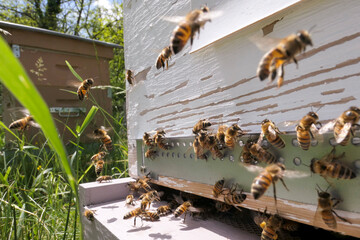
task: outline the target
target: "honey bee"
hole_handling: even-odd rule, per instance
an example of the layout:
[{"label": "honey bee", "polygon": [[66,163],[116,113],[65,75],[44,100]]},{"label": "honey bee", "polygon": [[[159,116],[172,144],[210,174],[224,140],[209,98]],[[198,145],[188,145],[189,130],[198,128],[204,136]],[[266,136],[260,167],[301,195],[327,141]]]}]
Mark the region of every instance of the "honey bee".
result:
[{"label": "honey bee", "polygon": [[93,221],[94,219],[94,215],[96,211],[97,210],[91,210],[87,209],[84,211],[84,215],[89,221]]},{"label": "honey bee", "polygon": [[194,151],[196,155],[197,159],[203,159],[207,160],[207,157],[205,153],[204,155],[204,149],[201,145],[198,137],[195,137],[193,144]]},{"label": "honey bee", "polygon": [[186,44],[190,37],[190,44],[193,45],[193,38],[196,32],[200,33],[200,29],[204,26],[207,21],[211,21],[209,17],[207,17],[207,13],[209,12],[209,8],[205,6],[200,9],[194,10],[187,14],[184,21],[180,22],[178,26],[174,30],[171,37],[170,42],[170,47],[173,53],[176,54],[180,52]]},{"label": "honey bee", "polygon": [[161,52],[158,57],[155,65],[157,69],[160,69],[162,67],[164,68],[166,64],[166,71],[168,68],[168,61],[171,57],[172,53],[170,46],[166,46]]},{"label": "honey bee", "polygon": [[275,204],[277,203],[276,196],[276,190],[275,185],[276,181],[280,179],[286,189],[289,191],[282,178],[283,178],[284,173],[285,169],[285,165],[284,165],[280,163],[275,163],[277,164],[272,164],[266,167],[254,180],[251,186],[251,192],[254,198],[254,199],[258,199],[262,196],[272,183],[273,183],[274,194]]},{"label": "honey bee", "polygon": [[145,145],[150,147],[154,146],[154,139],[151,138],[149,133],[145,132],[143,136],[143,141]]},{"label": "honey bee", "polygon": [[250,148],[254,143],[250,141],[247,142],[247,143],[243,145],[241,156],[242,162],[245,164],[253,164],[251,163],[255,162],[256,158],[251,154],[250,149]]},{"label": "honey bee", "polygon": [[101,173],[103,169],[104,165],[105,162],[102,160],[98,160],[95,164],[95,171],[97,176],[99,176]]},{"label": "honey bee", "polygon": [[223,188],[225,183],[225,180],[223,179],[219,180],[218,180],[213,187],[212,191],[212,195],[216,198],[218,198],[221,193],[223,192]]},{"label": "honey bee", "polygon": [[141,204],[141,208],[144,212],[148,206],[149,208],[150,206],[150,204],[154,201],[160,201],[160,197],[157,191],[155,190],[151,191],[150,191],[141,195],[140,198],[142,200]]},{"label": "honey bee", "polygon": [[32,125],[33,121],[34,120],[32,116],[26,116],[26,117],[16,120],[9,125],[9,129],[14,129],[22,131],[26,130]]},{"label": "honey bee", "polygon": [[227,129],[225,133],[225,143],[228,148],[232,149],[235,147],[235,143],[237,140],[237,138],[243,135],[243,131],[241,129],[238,125],[239,124],[234,124],[228,128]]},{"label": "honey bee", "polygon": [[131,85],[133,84],[135,79],[132,71],[131,70],[127,70],[126,72],[126,76],[125,77],[129,84]]},{"label": "honey bee", "polygon": [[335,148],[333,148],[333,150],[328,154],[322,158],[318,160],[314,159],[311,160],[310,169],[313,173],[316,173],[324,177],[326,181],[328,177],[340,179],[352,179],[356,177],[356,175],[354,171],[348,167],[343,165],[342,164],[338,162],[334,162],[334,160],[336,160],[340,159],[344,157],[344,153],[336,158],[335,153]]},{"label": "honey bee", "polygon": [[267,139],[269,143],[278,148],[283,148],[285,147],[285,143],[281,137],[278,135],[281,133],[274,123],[271,121],[267,119],[266,119],[262,121],[261,127],[262,133],[259,139],[259,141],[262,141],[262,136],[263,136]]},{"label": "honey bee", "polygon": [[142,178],[138,178],[135,182],[132,182],[128,183],[128,185],[131,191],[135,191],[136,192],[140,190],[141,188],[145,190],[146,191],[150,191],[151,189],[151,188],[148,183],[148,182],[152,179],[147,176],[149,175],[147,175]]},{"label": "honey bee", "polygon": [[261,234],[261,239],[264,240],[269,240],[273,239],[274,240],[278,239],[278,234],[276,233],[280,230],[282,223],[282,218],[277,214],[273,215],[272,215],[267,219],[260,224],[260,226],[263,230]]},{"label": "honey bee", "polygon": [[161,206],[157,208],[157,212],[159,216],[165,216],[171,213],[172,211],[171,207],[169,206],[171,205],[164,205],[162,206]]},{"label": "honey bee", "polygon": [[133,205],[134,207],[135,203],[134,197],[131,193],[130,195],[127,195],[126,200],[126,205]]},{"label": "honey bee", "polygon": [[214,135],[208,135],[208,139],[207,146],[208,148],[212,154],[212,155],[218,157],[216,158],[222,159],[224,156],[222,152],[221,152],[219,148],[216,140],[216,136]]},{"label": "honey bee", "polygon": [[199,120],[194,126],[193,128],[193,132],[196,136],[200,131],[201,130],[205,130],[212,125],[209,121],[205,119],[203,119]]},{"label": "honey bee", "polygon": [[333,209],[340,201],[338,199],[334,204],[329,193],[324,191],[320,191],[316,188],[318,195],[318,207],[316,213],[316,215],[319,209],[320,213],[323,220],[325,224],[329,227],[336,230],[337,224],[334,214],[340,219],[345,222],[351,223],[351,222],[339,216]]},{"label": "honey bee", "polygon": [[299,124],[296,127],[297,136],[297,140],[300,146],[303,150],[308,150],[310,146],[310,137],[314,137],[312,133],[312,131],[316,131],[317,129],[315,125],[319,119],[318,115],[314,112],[309,112],[308,114],[301,119]]},{"label": "honey bee", "polygon": [[220,201],[216,201],[215,206],[216,209],[220,212],[228,212],[231,208],[233,206]]},{"label": "honey bee", "polygon": [[149,211],[145,211],[143,214],[143,218],[144,220],[155,221],[159,220],[160,218],[159,214],[156,212]]},{"label": "honey bee", "polygon": [[217,131],[216,137],[219,143],[223,146],[225,146],[225,133],[228,127],[229,126],[224,125],[220,125]]},{"label": "honey bee", "polygon": [[78,88],[77,93],[78,96],[81,101],[85,98],[84,97],[88,98],[88,95],[91,87],[94,83],[94,80],[91,78],[87,78],[89,79],[84,80]]},{"label": "honey bee", "polygon": [[96,162],[103,159],[107,153],[102,151],[103,152],[100,152],[92,156],[90,160],[95,164],[96,164]]},{"label": "honey bee", "polygon": [[102,128],[96,129],[93,132],[95,138],[99,138],[101,140],[102,144],[102,146],[105,146],[105,148],[107,151],[111,151],[113,149],[111,137],[108,135],[107,131],[104,127],[100,127]]},{"label": "honey bee", "polygon": [[249,150],[251,154],[252,155],[260,161],[264,162],[268,164],[271,164],[277,162],[277,160],[275,156],[271,153],[266,150],[259,145],[261,144],[255,143],[250,146]]},{"label": "honey bee", "polygon": [[141,207],[137,208],[127,213],[123,216],[123,219],[129,219],[133,217],[135,217],[134,220],[134,227],[136,224],[136,218],[139,217],[142,219],[142,216],[143,212],[141,208],[139,208]]},{"label": "honey bee", "polygon": [[174,212],[175,219],[176,218],[180,216],[185,213],[184,220],[185,223],[186,215],[188,211],[192,213],[198,213],[202,212],[201,209],[193,207],[190,201],[186,201],[184,202],[182,198],[179,196],[173,195],[176,201],[180,204],[182,205],[178,206]]},{"label": "honey bee", "polygon": [[100,184],[102,181],[108,181],[112,180],[112,176],[104,175],[106,176],[101,176],[96,179],[96,182],[97,180]]},{"label": "honey bee", "polygon": [[198,139],[201,147],[205,149],[205,148],[209,147],[207,146],[208,140],[208,135],[206,131],[202,130],[200,130],[198,134]]},{"label": "honey bee", "polygon": [[170,145],[167,143],[165,143],[165,132],[164,130],[160,130],[158,131],[157,131],[153,138],[154,138],[154,141],[160,149],[166,150],[170,149]]},{"label": "honey bee", "polygon": [[265,80],[270,74],[270,83],[274,80],[277,74],[277,70],[280,66],[279,77],[277,83],[278,87],[281,87],[283,85],[284,75],[284,64],[289,63],[292,59],[298,66],[298,63],[295,56],[306,50],[307,45],[313,46],[312,41],[309,32],[305,30],[301,30],[295,34],[292,34],[285,38],[281,40],[279,44],[264,55],[260,61],[258,67],[257,71],[257,75],[261,81]]},{"label": "honey bee", "polygon": [[299,223],[297,223],[297,222],[285,219],[283,219],[281,227],[283,229],[290,232],[294,232],[298,230],[300,227]]},{"label": "honey bee", "polygon": [[349,141],[351,136],[349,135],[352,134],[353,136],[352,127],[354,126],[358,126],[357,122],[359,121],[360,117],[360,109],[356,107],[352,106],[347,110],[340,115],[336,120],[332,121],[331,121],[325,125],[319,130],[319,134],[322,134],[332,129],[334,129],[334,135],[336,142],[337,143],[343,146],[347,145]]},{"label": "honey bee", "polygon": [[239,210],[241,210],[234,205],[237,204],[241,204],[244,200],[245,202],[246,196],[247,198],[246,194],[243,194],[243,190],[242,189],[239,193],[237,190],[237,184],[233,184],[230,190],[224,197],[224,202],[227,204],[232,205],[238,209]]},{"label": "honey bee", "polygon": [[153,149],[149,148],[151,149],[148,149],[145,153],[145,157],[147,158],[151,158],[149,159],[154,160],[157,155],[157,151]]}]

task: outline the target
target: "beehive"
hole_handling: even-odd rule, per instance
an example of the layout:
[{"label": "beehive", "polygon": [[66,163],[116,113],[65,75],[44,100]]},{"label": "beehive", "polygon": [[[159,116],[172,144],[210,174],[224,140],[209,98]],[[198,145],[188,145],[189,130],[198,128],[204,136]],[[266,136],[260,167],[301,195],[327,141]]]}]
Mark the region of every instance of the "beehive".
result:
[{"label": "beehive", "polygon": [[[323,157],[333,149],[332,133],[324,134],[324,142],[314,142],[307,152],[296,146],[294,126],[281,125],[286,121],[299,120],[311,110],[318,110],[320,122],[324,124],[336,118],[351,106],[358,106],[359,70],[360,27],[353,23],[359,20],[360,3],[356,1],[339,2],[334,0],[310,1],[265,1],[253,1],[246,3],[242,1],[188,1],[154,1],[150,4],[140,1],[124,1],[124,27],[126,68],[135,71],[135,84],[127,86],[127,109],[130,175],[135,177],[151,171],[154,183],[212,198],[211,187],[218,180],[224,178],[228,181],[240,184],[249,193],[251,184],[257,174],[248,171],[239,160],[241,152],[240,143],[233,151],[229,151],[223,160],[210,158],[206,161],[195,158],[191,145],[194,139],[192,128],[199,119],[207,118],[213,123],[215,131],[218,125],[237,123],[249,134],[240,139],[244,144],[249,137],[260,134],[260,122],[267,118],[279,125],[281,131],[287,132],[283,137],[287,146],[281,150],[269,148],[285,165],[287,169],[308,173],[307,177],[299,179],[285,179],[289,192],[277,183],[278,211],[283,217],[314,226],[329,229],[322,221],[314,221],[317,202],[316,184],[325,190],[329,184],[321,177],[310,173],[309,166],[311,159]],[[285,65],[285,80],[282,88],[277,88],[276,83],[270,84],[260,81],[256,75],[257,66],[264,53],[253,43],[254,36],[281,38],[302,29],[308,30],[313,27],[312,38],[314,45],[298,57],[298,69],[294,63]],[[169,61],[169,70],[157,70],[154,64],[159,52],[168,45],[171,34],[176,25],[163,20],[162,16],[183,16],[192,9],[198,8],[205,3],[213,11],[222,11],[223,15],[206,24],[195,39],[193,47],[189,44]],[[356,190],[360,181],[358,177],[352,180],[332,180],[331,194],[343,200],[337,207],[339,215],[351,220],[352,224],[339,220],[336,231],[359,237],[360,209],[358,202],[360,192]],[[162,128],[166,131],[171,150],[158,150],[158,156],[153,160],[143,157],[147,149],[142,142],[142,135],[146,132]],[[346,153],[342,161],[356,171],[359,163],[358,131],[348,146],[336,146],[336,154]],[[267,208],[271,213],[276,213],[271,186],[263,198],[255,201],[251,196],[240,206],[255,210]]]}]

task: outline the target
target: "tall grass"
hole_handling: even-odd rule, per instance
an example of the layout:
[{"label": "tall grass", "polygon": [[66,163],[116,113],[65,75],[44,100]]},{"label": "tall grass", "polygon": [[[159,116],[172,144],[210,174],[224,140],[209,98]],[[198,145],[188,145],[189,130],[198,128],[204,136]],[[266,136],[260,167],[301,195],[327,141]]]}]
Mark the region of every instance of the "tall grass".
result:
[{"label": "tall grass", "polygon": [[[80,142],[80,138],[95,114],[101,114],[109,125],[115,129],[113,142],[115,146],[114,150],[110,155],[104,168],[105,174],[121,177],[127,176],[127,155],[126,129],[121,119],[116,119],[97,104],[95,98],[91,96],[90,100],[94,105],[82,124],[73,129],[67,126],[65,121],[64,125],[74,136],[75,140],[70,144],[66,143],[66,149],[56,129],[52,118],[46,105],[21,66],[4,41],[0,38],[0,80],[4,85],[34,117],[36,121],[41,127],[41,131],[39,135],[43,135],[46,140],[40,145],[33,145],[22,133],[10,131],[1,121],[0,143],[0,239],[81,239],[81,225],[79,221],[79,212],[77,187],[79,183],[93,181],[96,177],[89,160],[92,155],[96,153],[99,147],[99,142],[85,145]],[[8,131],[14,136],[14,140],[10,143],[5,144],[4,137],[4,131]]]}]

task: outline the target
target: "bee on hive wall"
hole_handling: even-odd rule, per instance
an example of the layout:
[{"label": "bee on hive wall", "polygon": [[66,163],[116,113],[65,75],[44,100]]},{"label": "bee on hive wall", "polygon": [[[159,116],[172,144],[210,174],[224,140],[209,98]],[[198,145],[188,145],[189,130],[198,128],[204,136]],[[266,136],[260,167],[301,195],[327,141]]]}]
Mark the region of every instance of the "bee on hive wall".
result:
[{"label": "bee on hive wall", "polygon": [[135,78],[133,72],[131,70],[127,70],[126,73],[125,79],[127,80],[130,85],[133,85],[134,83]]},{"label": "bee on hive wall", "polygon": [[201,130],[208,130],[206,129],[212,125],[209,121],[205,119],[202,119],[200,120],[194,125],[192,133],[193,132],[196,136],[200,131]]},{"label": "bee on hive wall", "polygon": [[281,137],[278,135],[282,133],[280,131],[273,122],[267,119],[264,119],[261,124],[261,128],[262,134],[260,135],[259,142],[261,142],[263,137],[265,137],[270,144],[278,148],[283,148],[285,147],[285,143]]}]

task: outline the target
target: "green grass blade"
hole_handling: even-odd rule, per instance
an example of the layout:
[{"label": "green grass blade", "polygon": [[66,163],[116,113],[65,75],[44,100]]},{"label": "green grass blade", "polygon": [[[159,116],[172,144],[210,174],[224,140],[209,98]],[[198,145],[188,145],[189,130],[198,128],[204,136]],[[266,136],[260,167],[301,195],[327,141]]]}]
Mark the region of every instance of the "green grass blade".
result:
[{"label": "green grass blade", "polygon": [[23,141],[12,131],[1,121],[0,122],[0,126],[6,130],[19,140],[21,142]]},{"label": "green grass blade", "polygon": [[92,107],[88,113],[81,126],[80,129],[77,129],[78,136],[82,136],[81,135],[88,125],[92,120],[93,119],[95,115],[98,110],[98,107],[94,106],[92,106]]},{"label": "green grass blade", "polygon": [[70,63],[67,61],[65,61],[68,67],[73,74],[78,80],[82,82],[83,80],[76,72],[72,67]]},{"label": "green grass blade", "polygon": [[78,185],[80,183],[83,178],[92,167],[93,165],[92,163],[85,171],[82,176],[78,179]]}]

